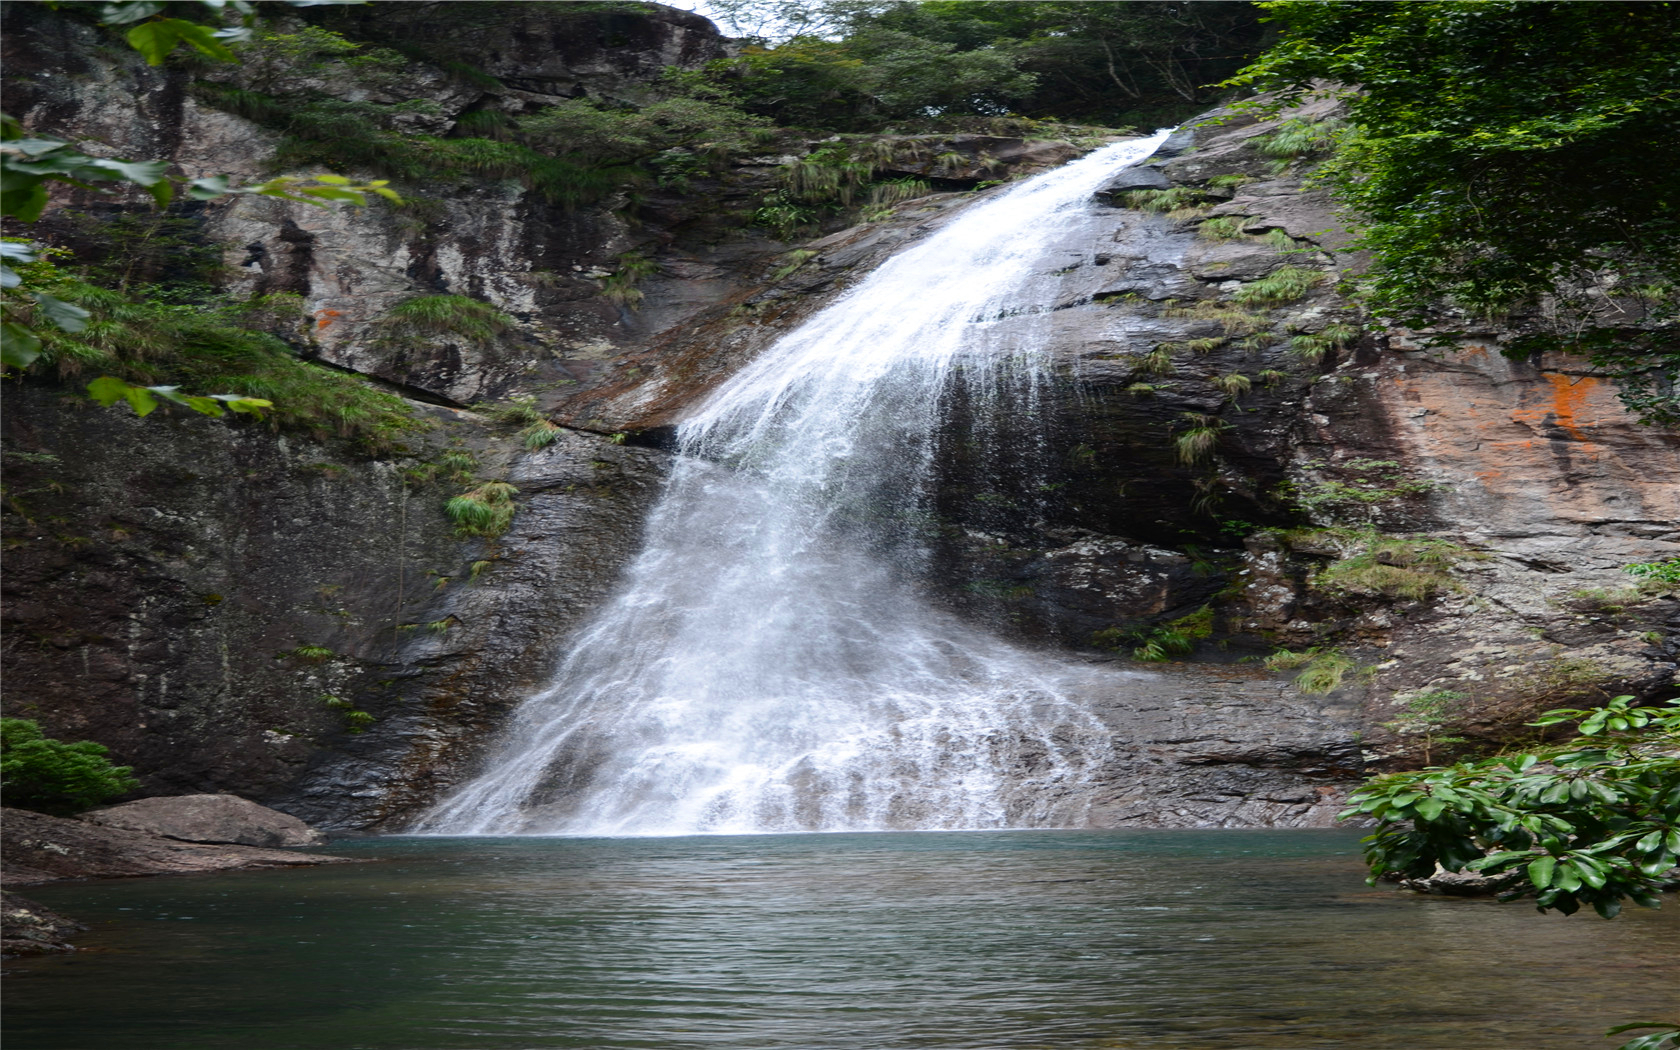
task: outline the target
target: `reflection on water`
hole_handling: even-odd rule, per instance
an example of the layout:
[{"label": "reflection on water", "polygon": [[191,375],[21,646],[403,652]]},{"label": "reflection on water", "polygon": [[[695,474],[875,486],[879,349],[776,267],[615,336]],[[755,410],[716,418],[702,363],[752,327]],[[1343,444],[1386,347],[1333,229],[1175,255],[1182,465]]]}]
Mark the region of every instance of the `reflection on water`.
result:
[{"label": "reflection on water", "polygon": [[1528,905],[1426,899],[1363,886],[1350,832],[1155,832],[1121,831],[786,836],[671,839],[386,839],[338,846],[379,864],[36,888],[31,895],[94,926],[77,956],[8,963],[8,1050],[123,1048],[127,1050],[478,1050],[482,1048],[659,1048],[1171,1050],[1337,1048],[1444,1050],[1499,1044],[1534,1050],[1613,1046],[1603,1028],[1671,1008],[1680,914],[1632,909],[1621,918],[1537,916]]}]

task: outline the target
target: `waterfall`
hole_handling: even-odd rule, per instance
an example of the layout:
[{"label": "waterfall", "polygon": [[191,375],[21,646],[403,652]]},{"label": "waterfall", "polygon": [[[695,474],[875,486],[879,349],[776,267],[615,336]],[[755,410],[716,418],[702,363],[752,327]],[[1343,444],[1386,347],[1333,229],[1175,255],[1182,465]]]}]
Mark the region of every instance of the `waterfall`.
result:
[{"label": "waterfall", "polygon": [[[1027,408],[1044,373],[1049,310],[1059,284],[1058,240],[1088,221],[1089,197],[1117,168],[1146,159],[1165,134],[1104,148],[969,208],[896,255],[721,386],[678,428],[679,458],[648,524],[644,548],[614,595],[574,639],[550,685],[523,703],[486,771],[454,792],[417,822],[422,833],[615,835],[1083,826],[1090,779],[1110,753],[1109,735],[1078,697],[1122,686],[1125,675],[1019,648],[955,618],[917,590],[929,564],[933,489],[950,402],[960,397],[983,430],[986,406]],[[1022,447],[1023,468],[1038,453]]]}]

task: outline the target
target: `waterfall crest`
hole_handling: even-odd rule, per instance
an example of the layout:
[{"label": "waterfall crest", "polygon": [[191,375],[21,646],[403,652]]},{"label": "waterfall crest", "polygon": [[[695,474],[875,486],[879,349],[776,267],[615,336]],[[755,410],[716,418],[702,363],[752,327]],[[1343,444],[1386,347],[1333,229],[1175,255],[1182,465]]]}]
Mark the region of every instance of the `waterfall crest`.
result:
[{"label": "waterfall crest", "polygon": [[1108,756],[1108,735],[1075,696],[1125,677],[1015,647],[957,619],[919,595],[914,581],[928,569],[932,490],[949,401],[1027,407],[1045,366],[1046,311],[1059,283],[1055,240],[1082,218],[1090,195],[1120,167],[1146,159],[1166,133],[1105,148],[965,211],[896,255],[717,389],[679,429],[679,458],[648,526],[646,544],[614,595],[575,639],[549,686],[523,703],[488,769],[422,816],[414,830],[425,833],[606,835],[1083,826],[1087,804],[1080,787]]}]

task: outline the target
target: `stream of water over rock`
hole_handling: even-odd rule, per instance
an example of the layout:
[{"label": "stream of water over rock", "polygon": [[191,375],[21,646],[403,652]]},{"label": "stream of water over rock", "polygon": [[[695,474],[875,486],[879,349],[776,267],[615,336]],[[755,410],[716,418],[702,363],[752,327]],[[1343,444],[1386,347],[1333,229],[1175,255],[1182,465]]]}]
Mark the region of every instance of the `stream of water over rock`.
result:
[{"label": "stream of water over rock", "polygon": [[[928,569],[932,488],[951,401],[960,396],[974,421],[961,440],[986,442],[988,415],[1029,412],[1045,371],[1046,314],[1060,281],[1057,239],[1087,215],[1091,194],[1120,168],[1145,160],[1165,135],[1114,144],[972,207],[899,253],[720,387],[679,429],[679,460],[648,526],[646,545],[613,598],[573,642],[550,686],[524,703],[487,770],[421,817],[415,830],[434,833],[612,835],[1085,826],[1090,801],[1083,787],[1108,756],[1111,735],[1078,698],[1122,686],[1127,672],[1094,668],[1015,646],[962,622],[919,595],[914,580]],[[1028,442],[996,451],[1027,471],[1044,451]]]}]

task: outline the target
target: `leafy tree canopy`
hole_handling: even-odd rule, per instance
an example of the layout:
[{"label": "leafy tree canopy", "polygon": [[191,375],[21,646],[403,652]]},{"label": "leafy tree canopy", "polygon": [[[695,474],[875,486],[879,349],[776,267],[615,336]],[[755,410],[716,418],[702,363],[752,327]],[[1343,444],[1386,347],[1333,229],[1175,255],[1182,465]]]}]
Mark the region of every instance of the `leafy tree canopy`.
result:
[{"label": "leafy tree canopy", "polygon": [[103,745],[86,741],[69,743],[45,737],[34,720],[0,718],[0,799],[6,804],[56,813],[69,813],[86,809],[133,790],[137,785],[128,766],[112,766]]},{"label": "leafy tree canopy", "polygon": [[1364,4],[1280,0],[1259,5],[1281,29],[1281,41],[1229,83],[1279,91],[1285,103],[1332,82],[1358,87],[1344,95],[1354,127],[1325,171],[1366,226],[1364,242],[1378,260],[1365,292],[1377,313],[1412,323],[1426,323],[1442,299],[1477,313],[1529,312],[1533,330],[1513,351],[1565,348],[1587,352],[1625,381],[1630,405],[1650,422],[1680,423],[1674,385],[1680,365],[1673,325],[1680,270],[1680,147],[1672,131],[1680,118],[1680,3],[1599,3],[1442,0]]},{"label": "leafy tree canopy", "polygon": [[1010,113],[1111,125],[1168,123],[1205,107],[1214,97],[1210,84],[1231,73],[1257,51],[1260,30],[1253,5],[1219,0],[1190,4],[1141,0],[1126,3],[990,0],[927,0],[923,2],[716,0],[707,7],[735,32],[757,41],[739,59],[724,63],[747,107],[787,125],[838,131],[877,130],[892,122]]}]

